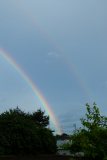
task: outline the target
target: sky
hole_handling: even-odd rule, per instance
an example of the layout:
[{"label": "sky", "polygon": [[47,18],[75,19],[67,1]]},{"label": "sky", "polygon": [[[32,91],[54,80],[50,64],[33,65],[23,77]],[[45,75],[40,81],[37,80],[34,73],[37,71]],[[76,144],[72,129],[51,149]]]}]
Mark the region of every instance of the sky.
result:
[{"label": "sky", "polygon": [[[74,123],[78,128],[80,125],[80,118],[84,116],[85,112],[85,104],[96,102],[100,108],[102,114],[107,115],[107,49],[107,0],[93,0],[74,0],[29,0],[0,0],[0,48],[4,49],[9,54],[26,73],[39,89],[50,105],[55,114],[58,119],[63,132],[70,133],[74,128]],[[31,112],[43,106],[38,106],[39,103],[32,90],[29,86],[16,70],[0,55],[0,113],[10,108],[18,106],[24,110]]]}]

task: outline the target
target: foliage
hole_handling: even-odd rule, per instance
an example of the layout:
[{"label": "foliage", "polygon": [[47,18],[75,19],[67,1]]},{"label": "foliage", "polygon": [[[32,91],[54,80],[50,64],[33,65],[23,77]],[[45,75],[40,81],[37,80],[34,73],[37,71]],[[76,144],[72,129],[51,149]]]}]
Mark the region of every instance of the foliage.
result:
[{"label": "foliage", "polygon": [[82,124],[84,129],[79,129],[72,137],[72,144],[70,150],[71,148],[71,152],[75,153],[76,152],[84,152],[85,156],[90,158],[91,159],[98,159],[102,160],[106,155],[107,157],[107,149],[106,151],[107,145],[107,118],[101,115],[99,109],[95,103],[94,103],[92,107],[91,108],[89,104],[86,104],[86,107],[87,111],[85,115],[85,118],[82,118],[81,121]]},{"label": "foliage", "polygon": [[49,117],[44,115],[44,114],[45,113],[40,110],[38,110],[35,114],[41,113],[40,121],[32,118],[33,117],[34,117],[34,112],[33,114],[25,113],[18,108],[14,109],[10,109],[10,110],[5,112],[0,115],[0,154],[28,154],[47,153],[52,153],[56,152],[56,142],[51,130],[45,127],[49,124],[49,118],[46,117]]},{"label": "foliage", "polygon": [[56,135],[56,140],[66,140],[70,138],[70,136],[68,134],[64,133],[60,134],[62,135]]},{"label": "foliage", "polygon": [[95,103],[94,102],[93,107],[92,106],[91,108],[89,104],[86,104],[87,113],[85,114],[86,118],[82,118],[81,121],[82,125],[89,131],[90,131],[98,127],[106,128],[107,126],[107,117],[101,116],[99,109]]},{"label": "foliage", "polygon": [[61,149],[65,150],[69,150],[71,145],[71,144],[72,143],[68,142],[66,143],[65,143],[61,145]]},{"label": "foliage", "polygon": [[33,113],[31,117],[32,117],[32,120],[34,120],[36,124],[43,127],[47,127],[49,124],[49,116],[43,114],[46,113],[40,110],[42,109],[37,110],[37,111]]}]

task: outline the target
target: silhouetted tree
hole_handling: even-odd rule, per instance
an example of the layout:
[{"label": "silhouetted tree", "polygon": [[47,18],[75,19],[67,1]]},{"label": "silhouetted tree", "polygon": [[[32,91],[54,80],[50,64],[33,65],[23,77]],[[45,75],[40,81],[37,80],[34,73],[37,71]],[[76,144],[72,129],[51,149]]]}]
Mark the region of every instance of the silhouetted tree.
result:
[{"label": "silhouetted tree", "polygon": [[41,109],[38,110],[31,115],[33,120],[34,120],[36,124],[42,127],[47,127],[49,124],[49,116],[45,115],[45,112],[41,111]]},{"label": "silhouetted tree", "polygon": [[68,134],[64,133],[60,135],[56,135],[56,140],[69,140],[70,138],[70,136]]},{"label": "silhouetted tree", "polygon": [[[56,151],[56,143],[55,138],[52,132],[52,131],[47,128],[44,127],[47,126],[46,123],[41,123],[46,118],[48,122],[49,120],[46,115],[45,117],[44,112],[40,111],[36,113],[36,112],[32,114],[26,113],[22,111],[17,107],[16,109],[11,109],[1,114],[0,115],[0,154],[28,154],[47,153],[55,153]],[[42,121],[40,118],[40,123],[36,120],[31,117],[36,117],[33,115],[38,115],[38,119],[39,119],[39,114],[37,113],[41,113],[40,115],[42,115]]]}]

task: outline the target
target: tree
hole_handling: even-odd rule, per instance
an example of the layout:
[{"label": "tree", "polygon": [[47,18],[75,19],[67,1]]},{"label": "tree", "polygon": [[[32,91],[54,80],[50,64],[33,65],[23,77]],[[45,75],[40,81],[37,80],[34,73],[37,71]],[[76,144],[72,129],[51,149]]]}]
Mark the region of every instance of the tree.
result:
[{"label": "tree", "polygon": [[62,135],[56,135],[56,140],[69,140],[70,138],[71,137],[67,134],[65,133],[60,134]]},{"label": "tree", "polygon": [[76,152],[84,152],[85,156],[91,159],[97,160],[97,159],[101,160],[105,157],[107,156],[107,149],[106,151],[107,145],[107,118],[101,115],[99,109],[95,103],[94,103],[92,107],[91,108],[89,104],[86,104],[86,107],[87,111],[84,118],[81,119],[81,122],[83,126],[83,128],[78,130],[72,137],[72,140],[71,151]]},{"label": "tree", "polygon": [[[0,115],[0,154],[26,154],[49,153],[55,153],[56,151],[56,143],[55,138],[51,130],[45,127],[47,125],[38,125],[37,120],[35,124],[35,120],[31,118],[35,115],[27,113],[26,113],[22,111],[17,107],[16,109],[11,109],[1,114]],[[44,113],[43,111],[42,118],[44,120],[46,118],[48,117],[44,115]],[[37,113],[38,115],[38,110]],[[42,124],[41,122],[40,124]],[[42,114],[42,111],[41,112]],[[36,115],[36,112],[35,113]],[[39,116],[38,117],[39,119]],[[49,119],[48,120],[49,122]]]},{"label": "tree", "polygon": [[33,121],[38,125],[42,127],[47,127],[49,124],[49,116],[45,115],[45,112],[41,111],[41,109],[38,110],[31,115]]},{"label": "tree", "polygon": [[89,131],[90,131],[98,127],[101,127],[106,128],[107,126],[107,117],[102,116],[100,113],[99,109],[96,104],[97,103],[93,103],[93,107],[89,107],[91,106],[88,104],[86,104],[86,108],[87,112],[85,115],[85,118],[81,118],[81,122],[84,127]]}]

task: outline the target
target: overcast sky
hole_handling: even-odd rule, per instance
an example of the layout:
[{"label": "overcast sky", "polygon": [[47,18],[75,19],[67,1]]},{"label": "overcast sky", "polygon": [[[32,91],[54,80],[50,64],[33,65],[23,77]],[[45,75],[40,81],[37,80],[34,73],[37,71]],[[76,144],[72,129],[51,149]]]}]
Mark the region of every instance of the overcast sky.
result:
[{"label": "overcast sky", "polygon": [[[52,107],[52,108],[59,120],[62,128],[66,132],[71,131],[74,123],[75,123],[79,126],[79,118],[85,114],[85,103],[92,103],[95,101],[100,107],[102,113],[107,115],[107,0],[41,0],[0,0],[0,48],[4,48],[26,72],[38,87]],[[10,64],[9,64],[0,56],[0,111],[13,107],[19,106],[25,110],[32,111],[37,107],[35,103],[35,97],[31,89]]]}]

